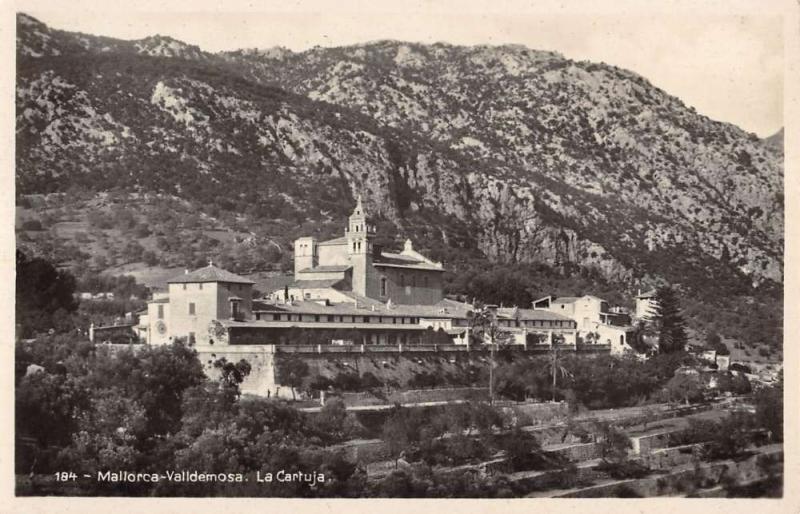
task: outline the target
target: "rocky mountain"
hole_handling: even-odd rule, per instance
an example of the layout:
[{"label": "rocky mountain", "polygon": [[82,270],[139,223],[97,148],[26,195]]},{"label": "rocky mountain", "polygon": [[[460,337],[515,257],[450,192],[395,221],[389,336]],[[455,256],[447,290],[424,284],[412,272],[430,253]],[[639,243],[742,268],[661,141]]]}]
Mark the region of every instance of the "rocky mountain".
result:
[{"label": "rocky mountain", "polygon": [[54,30],[25,15],[18,16],[17,183],[18,193],[61,192],[76,184],[96,190],[119,188],[175,194],[213,211],[239,212],[267,229],[273,220],[304,219],[337,228],[357,192],[364,192],[369,208],[401,234],[412,234],[453,262],[462,254],[481,255],[495,262],[536,262],[598,270],[605,277],[630,286],[647,276],[696,287],[698,282],[781,283],[783,271],[783,155],[773,146],[734,126],[710,120],[633,73],[603,64],[571,61],[559,55],[512,46],[490,47],[427,46],[387,41],[340,48],[316,48],[299,54],[283,49],[212,54],[166,37],[124,41]]},{"label": "rocky mountain", "polygon": [[784,128],[781,128],[774,134],[764,139],[764,143],[771,148],[776,153],[782,155],[784,154]]}]

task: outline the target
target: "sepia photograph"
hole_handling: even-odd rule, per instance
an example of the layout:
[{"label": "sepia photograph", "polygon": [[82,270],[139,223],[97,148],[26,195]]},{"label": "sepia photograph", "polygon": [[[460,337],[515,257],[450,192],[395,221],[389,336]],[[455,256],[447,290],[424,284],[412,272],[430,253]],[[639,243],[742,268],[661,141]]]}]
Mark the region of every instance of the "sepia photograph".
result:
[{"label": "sepia photograph", "polygon": [[47,9],[44,3],[15,9],[12,128],[14,247],[13,354],[13,496],[22,497],[506,498],[784,498],[784,381],[784,109],[786,21],[776,2],[760,11],[699,10],[693,17],[643,2],[635,10],[597,12],[565,9],[508,11],[434,2],[380,9],[305,8],[300,4],[221,11]]}]

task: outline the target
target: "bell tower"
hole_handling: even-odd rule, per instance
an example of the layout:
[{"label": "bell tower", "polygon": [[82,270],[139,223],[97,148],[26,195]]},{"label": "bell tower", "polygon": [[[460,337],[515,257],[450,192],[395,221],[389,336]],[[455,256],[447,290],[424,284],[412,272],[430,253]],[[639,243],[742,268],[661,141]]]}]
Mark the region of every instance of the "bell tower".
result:
[{"label": "bell tower", "polygon": [[355,208],[349,219],[348,226],[345,231],[345,236],[347,240],[347,253],[352,266],[352,284],[354,293],[364,296],[368,296],[368,275],[371,271],[372,265],[372,245],[369,236],[374,233],[374,229],[368,225],[366,213],[363,207],[362,198],[359,193]]}]

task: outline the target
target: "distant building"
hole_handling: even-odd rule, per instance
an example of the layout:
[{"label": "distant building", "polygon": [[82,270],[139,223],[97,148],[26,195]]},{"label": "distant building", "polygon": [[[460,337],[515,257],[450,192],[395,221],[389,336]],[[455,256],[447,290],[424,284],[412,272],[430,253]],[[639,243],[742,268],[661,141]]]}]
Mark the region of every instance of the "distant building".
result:
[{"label": "distant building", "polygon": [[213,344],[213,335],[209,331],[212,322],[222,319],[249,319],[252,315],[252,281],[209,264],[210,265],[192,272],[188,271],[168,281],[168,292],[154,294],[153,300],[149,302],[146,316],[140,316],[140,326],[146,326],[146,341],[151,344],[163,344],[171,342],[175,337],[182,337],[200,344]]},{"label": "distant building", "polygon": [[547,311],[565,316],[575,321],[577,330],[577,335],[585,344],[609,344],[612,354],[620,354],[632,350],[628,343],[628,337],[635,330],[631,325],[631,317],[620,309],[612,309],[605,300],[591,295],[586,295],[581,297],[558,297],[546,296],[533,302],[534,309]]},{"label": "distant building", "polygon": [[429,259],[415,250],[410,239],[406,241],[403,250],[399,253],[388,252],[373,243],[374,229],[369,223],[360,196],[342,237],[320,242],[312,237],[303,237],[296,240],[294,246],[294,282],[272,294],[275,300],[309,300],[328,299],[334,302],[349,301],[341,292],[398,304],[433,305],[442,300],[442,275],[444,271],[442,264]]},{"label": "distant building", "polygon": [[[443,266],[416,251],[408,240],[400,253],[387,252],[371,242],[376,232],[367,224],[367,216],[359,197],[343,237],[318,243],[314,238],[302,237],[295,241],[295,279],[287,285],[268,292],[265,298],[252,300],[254,282],[211,265],[176,277],[168,282],[168,292],[155,294],[144,315],[140,315],[139,330],[149,344],[165,344],[176,338],[186,338],[200,345],[283,344],[298,329],[320,330],[330,335],[337,331],[329,340],[357,344],[418,344],[426,341],[433,332],[445,333],[453,344],[469,344],[471,305],[443,298],[442,283]],[[513,334],[513,344],[551,344],[576,345],[576,324],[573,318],[560,312],[535,309],[500,308],[497,312],[497,326]]]},{"label": "distant building", "polygon": [[652,289],[644,293],[638,292],[636,297],[635,318],[641,320],[649,320],[653,318],[657,311],[658,304],[656,298],[656,289]]}]

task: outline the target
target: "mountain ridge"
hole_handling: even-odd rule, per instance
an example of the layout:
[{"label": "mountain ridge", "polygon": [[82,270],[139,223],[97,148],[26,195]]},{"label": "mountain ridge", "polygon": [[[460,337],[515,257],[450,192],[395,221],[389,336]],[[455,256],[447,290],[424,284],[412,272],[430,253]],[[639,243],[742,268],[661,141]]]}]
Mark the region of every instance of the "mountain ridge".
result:
[{"label": "mountain ridge", "polygon": [[[129,42],[56,31],[22,15],[18,18],[17,179],[23,193],[65,189],[74,181],[105,187],[116,181],[134,189],[154,189],[191,196],[203,203],[231,203],[194,190],[230,182],[232,192],[252,203],[283,202],[324,222],[322,184],[334,184],[339,194],[368,193],[368,205],[401,231],[436,240],[452,252],[471,246],[494,262],[540,262],[597,269],[610,279],[631,285],[647,277],[686,281],[683,268],[696,266],[744,283],[782,282],[783,262],[782,154],[739,128],[704,118],[634,73],[601,64],[573,62],[558,55],[517,46],[459,47],[445,44],[423,45],[390,41],[345,47],[260,53],[242,51],[211,54],[171,38],[155,37]],[[664,252],[687,257],[687,263],[664,262]],[[275,215],[263,206],[260,220]],[[95,74],[88,79],[69,66]]]}]

